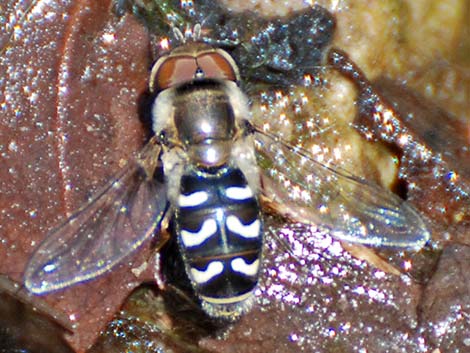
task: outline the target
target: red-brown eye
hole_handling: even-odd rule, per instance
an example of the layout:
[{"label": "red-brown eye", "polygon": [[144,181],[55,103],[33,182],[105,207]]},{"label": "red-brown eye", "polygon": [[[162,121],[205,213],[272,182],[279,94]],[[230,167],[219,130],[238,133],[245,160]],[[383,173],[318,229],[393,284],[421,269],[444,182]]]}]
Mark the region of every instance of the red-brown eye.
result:
[{"label": "red-brown eye", "polygon": [[214,79],[224,79],[233,81],[237,82],[237,73],[234,68],[234,64],[218,51],[204,53],[197,57],[197,63],[199,67],[203,72],[205,78]]},{"label": "red-brown eye", "polygon": [[151,74],[149,87],[152,92],[158,92],[174,86],[189,82],[197,78],[202,79],[213,79],[228,80],[238,82],[239,78],[238,68],[235,62],[229,54],[223,50],[219,49],[215,49],[200,43],[185,46],[183,50],[178,51],[178,48],[168,56],[161,57],[153,66]]},{"label": "red-brown eye", "polygon": [[151,91],[157,92],[179,84],[193,80],[198,67],[195,58],[191,56],[177,56],[173,57],[166,57],[159,59],[152,70],[150,86]]}]

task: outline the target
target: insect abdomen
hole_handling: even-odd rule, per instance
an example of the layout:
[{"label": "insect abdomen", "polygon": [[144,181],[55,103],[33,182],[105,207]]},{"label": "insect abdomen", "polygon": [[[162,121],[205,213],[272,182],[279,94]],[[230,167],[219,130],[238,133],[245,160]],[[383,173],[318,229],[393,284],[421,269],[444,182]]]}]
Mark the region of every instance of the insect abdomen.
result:
[{"label": "insect abdomen", "polygon": [[209,315],[218,317],[223,316],[235,317],[248,309],[253,291],[257,283],[261,261],[262,235],[262,222],[258,202],[241,171],[234,168],[226,168],[214,175],[192,170],[184,174],[181,180],[181,191],[175,213],[176,227],[178,242],[186,267],[186,272],[192,283],[196,293],[202,301],[203,307]]}]

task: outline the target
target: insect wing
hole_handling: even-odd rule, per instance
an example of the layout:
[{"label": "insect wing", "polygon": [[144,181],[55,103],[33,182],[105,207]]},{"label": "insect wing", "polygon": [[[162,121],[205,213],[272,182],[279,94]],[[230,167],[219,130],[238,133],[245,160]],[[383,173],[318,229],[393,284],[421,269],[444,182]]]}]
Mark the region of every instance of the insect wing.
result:
[{"label": "insect wing", "polygon": [[32,256],[25,273],[25,285],[32,293],[41,294],[51,292],[98,276],[111,268],[136,249],[151,236],[163,217],[166,206],[166,191],[163,183],[147,175],[153,175],[154,167],[149,172],[144,165],[152,158],[154,166],[159,153],[159,146],[151,141],[144,149],[139,159],[131,160],[125,168],[119,173],[86,205],[75,213],[63,224],[50,233]]},{"label": "insect wing", "polygon": [[287,215],[299,221],[326,227],[332,236],[345,241],[380,247],[387,247],[399,249],[418,250],[431,238],[421,217],[411,205],[389,191],[358,178],[339,168],[331,168],[317,161],[304,149],[295,147],[255,127],[255,141],[258,163],[261,169],[263,192],[268,198],[281,204]]}]

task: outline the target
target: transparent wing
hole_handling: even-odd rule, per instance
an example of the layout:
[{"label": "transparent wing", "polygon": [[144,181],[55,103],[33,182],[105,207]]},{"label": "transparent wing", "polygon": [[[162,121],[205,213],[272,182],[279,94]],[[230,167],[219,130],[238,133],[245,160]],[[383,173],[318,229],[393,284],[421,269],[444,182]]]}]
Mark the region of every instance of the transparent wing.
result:
[{"label": "transparent wing", "polygon": [[151,236],[163,217],[167,203],[165,187],[162,181],[158,181],[154,175],[160,150],[160,146],[152,139],[143,150],[138,158],[132,160],[88,203],[74,214],[64,223],[52,231],[34,253],[25,271],[25,285],[32,293],[41,294],[57,290],[98,276],[111,268],[136,249]]},{"label": "transparent wing", "polygon": [[387,247],[414,250],[421,248],[431,237],[421,217],[411,205],[387,190],[358,178],[339,168],[330,168],[314,160],[307,151],[293,146],[255,127],[255,142],[258,162],[260,166],[264,195],[279,203],[287,215],[299,221],[327,227],[331,235],[341,240],[379,247]]}]

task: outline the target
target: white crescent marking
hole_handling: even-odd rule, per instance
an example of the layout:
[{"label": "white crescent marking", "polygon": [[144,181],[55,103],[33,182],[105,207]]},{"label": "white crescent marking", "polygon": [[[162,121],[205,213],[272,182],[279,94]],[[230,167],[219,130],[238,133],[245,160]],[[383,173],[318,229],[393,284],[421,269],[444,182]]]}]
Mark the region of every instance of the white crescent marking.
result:
[{"label": "white crescent marking", "polygon": [[214,261],[209,263],[207,269],[202,271],[196,270],[198,269],[192,268],[190,270],[191,276],[194,281],[199,284],[205,283],[209,281],[218,275],[223,272],[224,266],[222,262],[218,261]]},{"label": "white crescent marking", "polygon": [[245,238],[255,238],[260,236],[260,230],[261,224],[258,218],[250,224],[246,225],[242,224],[239,219],[235,216],[232,215],[227,217],[226,222],[227,227],[230,231],[239,235]]},{"label": "white crescent marking", "polygon": [[225,195],[229,198],[233,200],[243,200],[254,197],[253,193],[251,189],[247,184],[245,187],[230,187],[225,190]]},{"label": "white crescent marking", "polygon": [[246,263],[244,259],[240,257],[237,257],[231,261],[231,266],[234,271],[237,272],[244,274],[248,276],[254,276],[258,273],[259,267],[259,261],[258,259],[256,260],[251,264]]},{"label": "white crescent marking", "polygon": [[217,232],[217,224],[215,220],[211,218],[204,221],[202,226],[200,230],[196,232],[192,232],[185,230],[181,230],[181,239],[183,243],[186,247],[192,247],[197,246],[201,244]]},{"label": "white crescent marking", "polygon": [[192,207],[197,206],[202,204],[208,200],[208,196],[207,192],[203,191],[198,191],[191,194],[187,195],[180,194],[178,198],[178,205],[181,207]]}]

